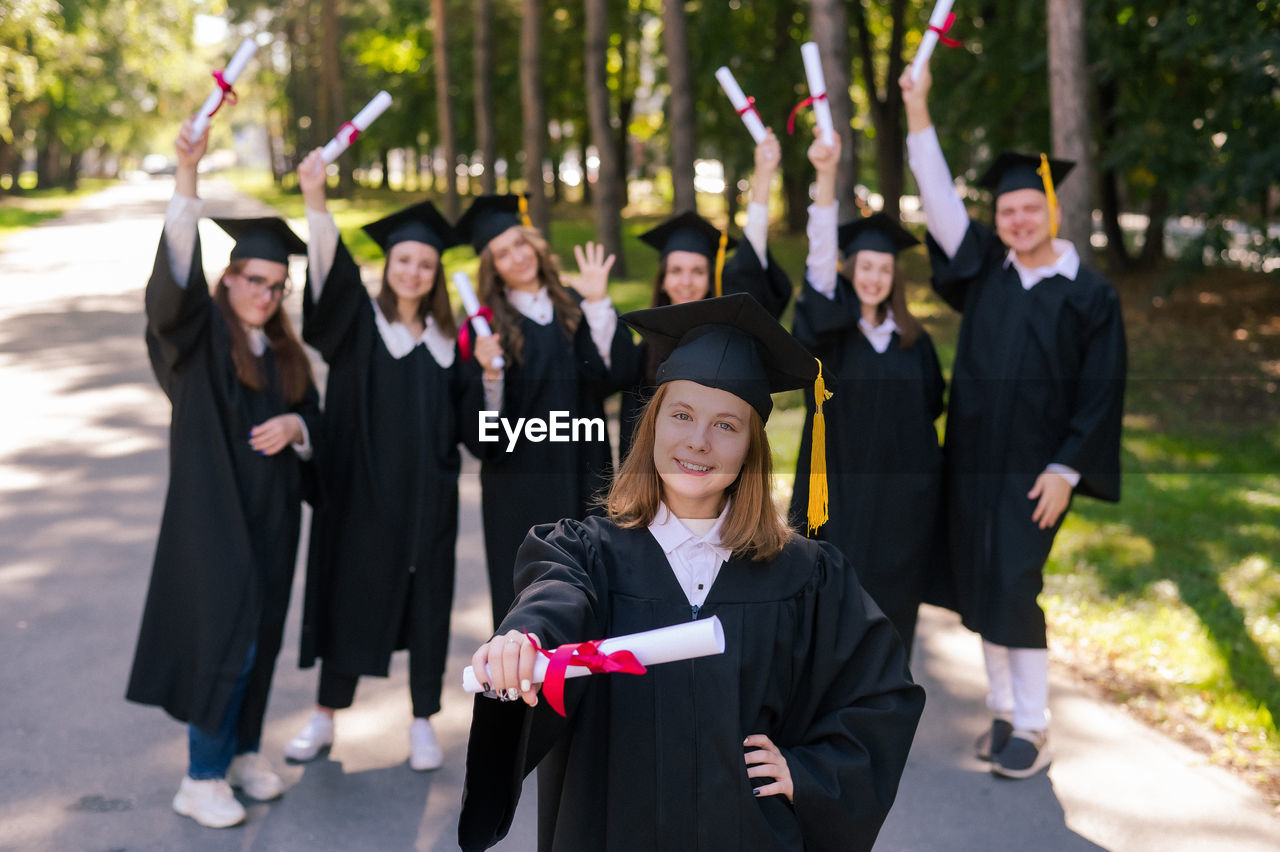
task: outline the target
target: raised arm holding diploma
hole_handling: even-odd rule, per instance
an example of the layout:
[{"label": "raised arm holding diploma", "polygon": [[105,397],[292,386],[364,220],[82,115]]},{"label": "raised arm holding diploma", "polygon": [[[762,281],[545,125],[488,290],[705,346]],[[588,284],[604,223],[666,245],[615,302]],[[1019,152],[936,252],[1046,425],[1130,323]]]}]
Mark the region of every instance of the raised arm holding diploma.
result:
[{"label": "raised arm holding diploma", "polygon": [[342,125],[333,138],[324,147],[322,154],[325,164],[332,163],[353,143],[360,133],[367,129],[392,103],[392,97],[384,90],[379,92],[352,120]]},{"label": "raised arm holding diploma", "polygon": [[251,38],[245,38],[225,69],[220,72],[215,71],[214,76],[218,83],[192,121],[191,135],[193,139],[199,139],[207,128],[211,117],[220,107],[225,100],[229,99],[231,103],[235,103],[235,96],[232,86],[238,79],[257,49],[257,42]]},{"label": "raised arm holding diploma", "polygon": [[738,84],[731,71],[728,67],[722,66],[716,72],[716,77],[737,112],[742,118],[754,141],[758,144],[764,141],[767,135],[765,127],[755,107],[752,99],[748,98]]},{"label": "raised arm holding diploma", "polygon": [[[954,0],[937,0],[935,7],[930,17],[928,28],[922,37],[920,45],[911,66],[911,80],[918,80],[922,68],[929,60],[941,36],[949,29],[954,17],[949,14]],[[947,43],[953,43],[948,38]]]}]

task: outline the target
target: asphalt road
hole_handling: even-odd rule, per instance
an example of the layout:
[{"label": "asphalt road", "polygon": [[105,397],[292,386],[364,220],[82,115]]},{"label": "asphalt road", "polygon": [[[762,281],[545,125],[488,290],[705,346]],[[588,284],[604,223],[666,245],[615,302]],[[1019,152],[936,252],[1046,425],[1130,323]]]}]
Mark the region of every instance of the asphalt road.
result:
[{"label": "asphalt road", "polygon": [[[295,667],[301,587],[299,576],[268,715],[262,752],[279,763],[289,789],[276,804],[251,804],[245,826],[219,831],[201,828],[169,809],[186,761],[185,729],[159,711],[123,701],[166,483],[168,404],[150,376],[143,341],[142,295],[172,183],[153,180],[116,185],[65,217],[11,238],[0,249],[0,637],[0,850],[247,850],[454,849],[470,698],[448,687],[436,724],[447,758],[442,770],[421,775],[407,768],[409,707],[404,656],[399,654],[389,679],[363,681],[354,707],[338,715],[338,740],[328,757],[305,766],[284,766],[280,751],[311,711],[316,674]],[[928,704],[898,798],[877,850],[1280,850],[1280,820],[1257,792],[1196,754],[1138,723],[1059,670],[1050,677],[1055,761],[1049,772],[1023,782],[998,781],[969,754],[970,742],[986,723],[979,642],[944,611],[928,608],[922,613],[916,675],[928,691]],[[479,512],[478,476],[473,465],[462,477],[457,591],[447,684],[459,683],[461,669],[489,629]],[[261,209],[212,180],[202,187],[213,215],[258,215]],[[511,837],[499,849],[532,850],[533,796],[530,783]],[[224,259],[230,243],[215,227],[202,225],[206,259]]]}]

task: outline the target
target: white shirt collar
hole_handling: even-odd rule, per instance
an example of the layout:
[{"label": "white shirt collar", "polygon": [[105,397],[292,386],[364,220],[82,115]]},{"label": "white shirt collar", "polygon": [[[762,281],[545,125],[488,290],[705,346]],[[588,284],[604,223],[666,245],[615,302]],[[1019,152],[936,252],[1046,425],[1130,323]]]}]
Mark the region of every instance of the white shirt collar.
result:
[{"label": "white shirt collar", "polygon": [[247,342],[252,353],[255,357],[261,357],[265,352],[269,345],[269,341],[268,337],[262,328],[252,327],[246,327]]},{"label": "white shirt collar", "polygon": [[1041,281],[1056,275],[1061,275],[1069,280],[1076,280],[1080,265],[1080,257],[1073,244],[1067,240],[1055,238],[1051,241],[1053,249],[1058,256],[1056,261],[1050,265],[1033,268],[1028,267],[1022,264],[1012,249],[1008,251],[1004,264],[1007,269],[1011,264],[1018,274],[1023,288],[1029,290]]},{"label": "white shirt collar", "polygon": [[453,340],[444,336],[432,315],[426,317],[423,333],[415,338],[409,328],[399,321],[388,321],[377,302],[371,298],[374,310],[376,324],[384,345],[393,358],[399,360],[410,354],[419,343],[424,344],[432,356],[443,369],[452,366],[455,352]]},{"label": "white shirt collar", "polygon": [[688,528],[682,521],[671,512],[664,502],[660,504],[658,512],[649,526],[649,530],[668,557],[677,549],[687,543],[706,545],[712,551],[720,562],[727,561],[732,552],[723,547],[720,540],[720,532],[728,512],[730,502],[726,500],[726,505],[711,528],[703,535],[699,536]]},{"label": "white shirt collar", "polygon": [[541,285],[538,290],[533,292],[508,288],[506,292],[510,303],[524,316],[541,325],[548,325],[554,318],[554,309],[545,285]]},{"label": "white shirt collar", "polygon": [[893,333],[900,330],[894,320],[892,309],[887,308],[885,320],[878,325],[874,326],[864,317],[859,318],[859,326],[863,333],[877,353],[884,353],[890,344]]}]

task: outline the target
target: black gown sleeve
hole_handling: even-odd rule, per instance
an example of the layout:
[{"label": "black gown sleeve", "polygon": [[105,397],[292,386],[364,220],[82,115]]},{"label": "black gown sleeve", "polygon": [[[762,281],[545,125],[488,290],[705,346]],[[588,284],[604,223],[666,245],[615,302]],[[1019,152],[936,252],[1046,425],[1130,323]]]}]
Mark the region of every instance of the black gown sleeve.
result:
[{"label": "black gown sleeve", "polygon": [[362,310],[371,310],[368,292],[363,285],[359,268],[339,237],[332,265],[318,299],[314,297],[309,269],[303,297],[303,339],[320,353],[326,362],[332,362],[346,342]]},{"label": "black gown sleeve", "polygon": [[170,396],[173,375],[197,347],[208,330],[209,314],[212,304],[208,285],[203,273],[201,245],[197,235],[185,288],[179,285],[172,275],[166,236],[162,233],[145,295],[145,305],[147,317],[146,341],[153,371],[161,388]]},{"label": "black gown sleeve", "polygon": [[807,635],[806,656],[796,662],[804,667],[807,688],[798,694],[790,715],[805,720],[805,730],[799,734],[799,742],[782,748],[793,781],[793,806],[807,850],[870,850],[893,802],[924,703],[924,690],[909,679],[905,651],[893,627],[858,584],[855,572],[832,544],[813,543],[825,560],[809,621],[802,633]]},{"label": "black gown sleeve", "polygon": [[1115,503],[1120,497],[1120,452],[1127,355],[1125,333],[1120,305],[1114,287],[1099,286],[1090,306],[1088,325],[1083,343],[1083,358],[1066,437],[1052,460],[1078,471],[1082,475],[1076,492]]},{"label": "black gown sleeve", "polygon": [[780,318],[793,294],[793,283],[770,251],[766,250],[766,265],[762,266],[754,247],[747,243],[739,247],[725,264],[722,280],[722,291],[724,295],[739,292],[745,292],[751,295],[776,318]]},{"label": "black gown sleeve", "polygon": [[933,275],[932,283],[934,291],[954,310],[963,312],[969,289],[986,271],[996,239],[995,235],[990,229],[971,219],[969,226],[954,256],[949,259],[930,233],[925,236]]},{"label": "black gown sleeve", "polygon": [[[825,358],[838,347],[841,341],[847,334],[857,331],[860,310],[848,279],[838,275],[833,298],[829,299],[815,288],[806,278],[796,305],[792,335],[816,357]],[[849,305],[851,297],[855,304]]]},{"label": "black gown sleeve", "polygon": [[[531,709],[521,701],[502,703],[480,695],[475,698],[466,762],[466,774],[459,825],[459,844],[463,850],[484,850],[495,844],[508,834],[521,795],[523,780],[551,750],[556,740],[566,732],[586,684],[584,678],[565,682],[566,718],[558,716],[543,702]],[[516,600],[494,635],[516,629],[536,634],[545,648],[602,636],[606,625],[607,583],[597,561],[595,548],[580,521],[564,520],[556,524],[534,526],[519,549],[515,576]]]},{"label": "black gown sleeve", "polygon": [[945,383],[937,355],[931,339],[927,332],[922,331],[914,346],[918,349],[922,365],[922,369],[925,410],[930,417],[931,421],[935,421],[943,412],[944,406]]}]

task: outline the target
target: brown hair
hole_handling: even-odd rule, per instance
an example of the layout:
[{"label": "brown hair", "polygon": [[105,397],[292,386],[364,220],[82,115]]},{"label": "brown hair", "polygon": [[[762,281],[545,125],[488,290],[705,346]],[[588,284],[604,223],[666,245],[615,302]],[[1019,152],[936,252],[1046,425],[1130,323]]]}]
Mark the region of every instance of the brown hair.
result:
[{"label": "brown hair", "polygon": [[[262,327],[274,355],[283,398],[290,406],[298,403],[312,384],[313,380],[309,361],[286,313],[281,299],[272,315]],[[212,298],[222,316],[230,334],[232,358],[239,382],[256,391],[261,391],[266,383],[261,360],[252,353],[245,328],[229,302],[226,280],[228,275],[240,274],[247,262],[246,257],[231,261],[220,277]]]},{"label": "brown hair", "polygon": [[[416,312],[418,321],[425,324],[428,315],[433,316],[441,333],[448,338],[458,333],[444,277],[442,259],[438,259],[434,275],[431,290],[418,303]],[[381,288],[374,299],[386,319],[391,320],[397,319],[399,310],[398,297],[388,283],[389,256],[384,264],[381,281]]]},{"label": "brown hair", "polygon": [[[480,300],[493,311],[493,330],[501,336],[504,352],[522,364],[523,335],[521,328],[522,314],[509,302],[506,285],[496,270],[491,249],[487,245],[481,253],[478,275]],[[572,339],[582,320],[582,311],[561,281],[557,262],[547,242],[535,228],[524,226],[514,226],[528,243],[533,247],[538,258],[538,278],[547,288],[557,322],[567,338]]]},{"label": "brown hair", "polygon": [[[748,451],[738,476],[725,492],[732,500],[720,534],[722,544],[737,558],[757,560],[770,559],[780,552],[793,534],[773,502],[771,493],[772,473],[771,454],[763,420],[753,407],[750,415]],[[604,502],[610,519],[619,526],[628,529],[647,528],[657,514],[662,496],[662,482],[653,460],[657,417],[669,386],[662,384],[644,410],[634,434],[632,447],[623,461]]]}]

